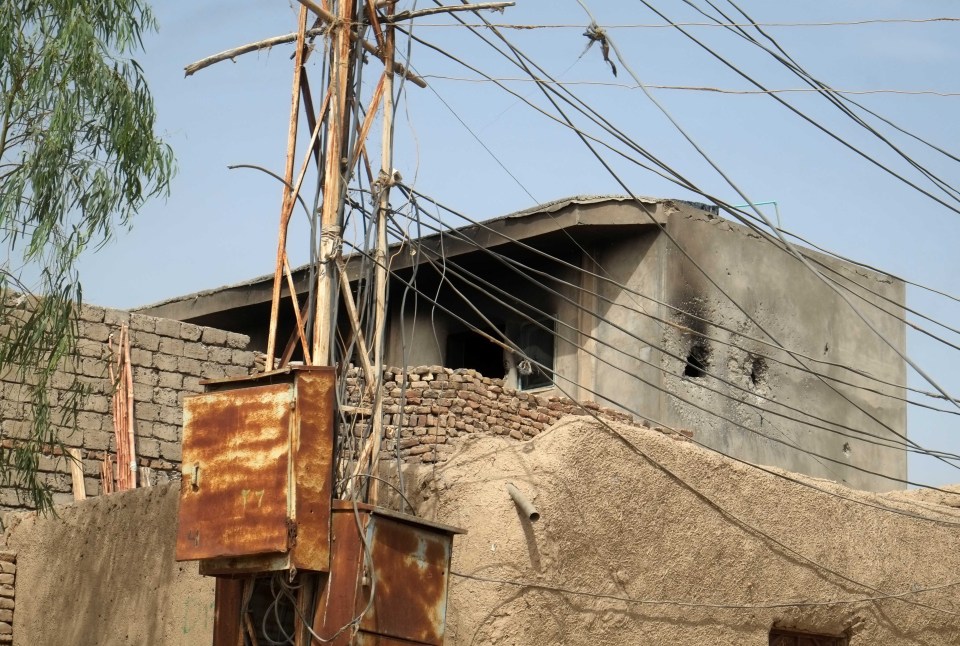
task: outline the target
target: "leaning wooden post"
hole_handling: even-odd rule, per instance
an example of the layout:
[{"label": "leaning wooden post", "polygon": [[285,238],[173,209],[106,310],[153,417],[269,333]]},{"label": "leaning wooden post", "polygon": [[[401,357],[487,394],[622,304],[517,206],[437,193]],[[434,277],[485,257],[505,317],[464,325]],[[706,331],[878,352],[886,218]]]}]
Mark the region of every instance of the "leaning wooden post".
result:
[{"label": "leaning wooden post", "polygon": [[[375,271],[375,320],[373,340],[374,359],[373,363],[376,379],[371,431],[372,439],[371,461],[369,490],[369,503],[376,505],[378,496],[378,486],[379,456],[383,434],[383,392],[382,383],[385,341],[384,336],[386,317],[386,296],[388,280],[387,237],[386,231],[389,212],[389,192],[394,181],[393,160],[393,114],[394,110],[393,83],[393,66],[395,55],[395,27],[388,23],[385,30],[384,46],[385,70],[383,97],[383,120],[379,201],[377,213],[377,235],[374,255]],[[386,7],[388,21],[394,12],[395,2],[391,0]]]},{"label": "leaning wooden post", "polygon": [[[287,146],[280,228],[279,229],[277,254],[273,287],[267,349],[266,354],[265,371],[273,370],[276,350],[276,337],[281,290],[286,249],[287,232],[293,204],[296,197],[291,187],[295,162],[296,142],[299,118],[301,69],[303,65],[304,43],[308,12],[307,7],[301,6],[299,17],[296,46],[292,96]],[[295,293],[290,295],[295,299]]]}]

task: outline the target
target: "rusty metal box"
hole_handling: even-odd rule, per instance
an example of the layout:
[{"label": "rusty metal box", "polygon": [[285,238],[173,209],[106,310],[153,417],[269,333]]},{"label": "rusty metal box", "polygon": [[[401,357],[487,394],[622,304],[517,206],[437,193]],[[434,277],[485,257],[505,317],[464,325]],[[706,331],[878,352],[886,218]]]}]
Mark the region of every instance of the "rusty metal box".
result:
[{"label": "rusty metal box", "polygon": [[201,575],[229,575],[290,569],[328,571],[330,559],[330,509],[332,494],[333,420],[335,372],[329,367],[291,367],[287,369],[240,378],[206,382],[207,392],[185,398],[184,411],[181,490],[176,547],[176,560],[200,560]]},{"label": "rusty metal box", "polygon": [[314,626],[320,636],[328,639],[359,616],[358,632],[354,635],[350,630],[343,631],[330,642],[334,646],[362,646],[442,645],[445,631],[447,598],[453,536],[463,530],[365,504],[335,499],[333,503],[332,530],[334,549],[328,582],[321,595]]}]

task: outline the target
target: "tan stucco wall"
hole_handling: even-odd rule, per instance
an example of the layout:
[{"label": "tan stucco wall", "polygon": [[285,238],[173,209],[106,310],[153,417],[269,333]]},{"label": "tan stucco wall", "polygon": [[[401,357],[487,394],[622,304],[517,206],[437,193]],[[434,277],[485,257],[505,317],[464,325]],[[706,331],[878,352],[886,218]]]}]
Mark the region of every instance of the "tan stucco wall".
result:
[{"label": "tan stucco wall", "polygon": [[[447,644],[554,645],[709,644],[723,646],[765,646],[771,625],[851,635],[851,646],[947,645],[960,643],[960,511],[956,494],[899,492],[885,495],[858,492],[824,481],[803,478],[801,485],[741,464],[659,432],[613,423],[618,435],[585,418],[565,418],[555,427],[526,442],[482,435],[461,439],[448,463],[425,465],[407,478],[408,494],[423,516],[466,528],[470,533],[455,540]],[[174,485],[112,495],[61,508],[59,518],[23,516],[6,531],[6,548],[18,552],[15,645],[60,644],[181,646],[210,644],[213,603],[213,581],[199,577],[195,564],[177,564],[173,559],[178,489]],[[542,519],[532,526],[521,519],[504,488],[513,481],[538,506]],[[649,602],[641,603],[553,591],[551,587]],[[941,521],[919,520],[861,504],[885,506]],[[851,603],[837,601],[902,593],[905,598]],[[541,586],[533,587],[465,579],[461,574]],[[875,591],[839,578],[837,573],[883,591]],[[697,604],[732,604],[741,608],[702,607]],[[835,571],[831,573],[804,560],[799,554]],[[955,581],[958,585],[919,593]],[[819,605],[797,606],[798,599]]]},{"label": "tan stucco wall", "polygon": [[[568,418],[532,441],[517,445],[498,438],[476,438],[451,459],[424,472],[419,485],[422,515],[466,528],[470,533],[455,540],[453,572],[486,578],[535,583],[537,588],[452,577],[447,644],[624,644],[703,644],[737,646],[766,646],[772,625],[851,636],[851,646],[923,644],[930,646],[960,643],[960,585],[917,595],[910,591],[960,580],[960,512],[955,508],[919,501],[907,492],[886,496],[853,491],[825,481],[808,479],[802,481],[855,502],[782,479],[650,430],[615,425],[620,437],[589,420]],[[534,525],[522,520],[504,487],[511,481],[532,498],[543,517]],[[795,607],[796,600],[821,603],[907,592],[905,599]],[[889,506],[955,524],[917,520],[858,503]],[[546,590],[546,586],[646,601],[642,604]],[[749,608],[683,607],[663,600],[704,604],[735,604]],[[798,553],[846,577],[883,591],[873,591],[805,561]],[[920,602],[944,611],[920,607],[906,601]],[[945,496],[956,505],[960,496]]]},{"label": "tan stucco wall", "polygon": [[20,514],[5,534],[6,548],[17,552],[16,609],[14,619],[14,646],[64,645],[69,646],[190,646],[211,644],[213,611],[213,580],[199,577],[196,563],[177,564],[174,559],[178,486],[166,485],[114,494],[58,508],[59,518]]}]

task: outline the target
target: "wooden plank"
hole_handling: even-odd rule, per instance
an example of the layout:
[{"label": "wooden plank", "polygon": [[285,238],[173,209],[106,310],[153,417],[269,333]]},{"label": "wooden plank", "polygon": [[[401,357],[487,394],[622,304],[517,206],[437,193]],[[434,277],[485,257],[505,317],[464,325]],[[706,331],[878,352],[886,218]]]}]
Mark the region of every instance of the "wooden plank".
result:
[{"label": "wooden plank", "polygon": [[244,579],[216,578],[213,636],[213,646],[243,646],[243,637],[241,615],[243,597]]},{"label": "wooden plank", "polygon": [[72,482],[73,495],[75,500],[84,500],[86,496],[84,479],[82,465],[80,450],[77,448],[68,448],[67,452],[70,457],[70,466]]}]

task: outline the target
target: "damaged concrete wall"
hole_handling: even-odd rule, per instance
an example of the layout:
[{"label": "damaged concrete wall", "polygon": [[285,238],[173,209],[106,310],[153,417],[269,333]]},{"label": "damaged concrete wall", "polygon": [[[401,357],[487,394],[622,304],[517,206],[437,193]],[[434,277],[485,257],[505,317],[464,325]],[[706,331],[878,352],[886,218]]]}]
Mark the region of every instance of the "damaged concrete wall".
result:
[{"label": "damaged concrete wall", "polygon": [[[545,645],[550,644],[708,644],[720,646],[766,646],[772,626],[850,637],[850,646],[936,646],[955,643],[960,632],[960,551],[960,495],[943,493],[939,500],[903,492],[884,495],[859,492],[828,482],[779,472],[802,483],[772,475],[654,431],[614,423],[615,433],[587,420],[569,418],[532,440],[520,444],[487,437],[468,439],[446,463],[422,470],[416,495],[422,516],[465,528],[470,532],[455,539],[447,644]],[[522,518],[504,487],[511,481],[533,501],[542,517],[535,525]],[[898,595],[873,602],[861,599]]]},{"label": "damaged concrete wall", "polygon": [[213,579],[200,577],[195,563],[178,564],[174,560],[178,487],[177,483],[114,494],[58,508],[59,517],[18,514],[5,535],[5,549],[17,552],[16,610],[13,634],[14,646],[65,645],[106,646],[198,646],[212,643]]},{"label": "damaged concrete wall", "polygon": [[[813,264],[859,307],[881,335],[872,332],[846,302],[795,258],[742,226],[693,210],[672,216],[666,229],[702,271],[665,237],[661,237],[663,301],[690,314],[662,308],[663,316],[671,322],[707,335],[708,339],[670,327],[662,332],[663,344],[674,356],[662,356],[664,396],[659,423],[697,429],[698,439],[723,452],[754,463],[772,465],[878,492],[906,487],[906,454],[902,436],[906,436],[905,362],[884,340],[905,353],[904,290],[903,282],[805,249]],[[685,375],[685,358],[698,353],[708,375]],[[798,355],[793,357],[772,347],[768,335]],[[733,296],[736,306],[720,292]]]},{"label": "damaged concrete wall", "polygon": [[[255,366],[255,354],[246,349],[249,340],[246,336],[180,322],[86,305],[80,311],[78,360],[65,362],[52,380],[51,400],[58,403],[75,379],[90,392],[80,405],[75,429],[60,427],[57,433],[66,446],[80,449],[87,496],[100,493],[100,471],[104,451],[115,452],[111,399],[113,390],[108,371],[111,353],[106,342],[111,335],[117,337],[122,323],[129,323],[134,386],[136,445],[139,464],[153,469],[153,483],[164,482],[179,475],[182,399],[185,394],[201,392],[200,379],[248,374]],[[8,448],[29,433],[32,414],[28,389],[14,378],[0,379],[0,430],[4,446]],[[53,488],[55,504],[73,501],[69,462],[61,455],[52,453],[41,457],[40,466],[43,480]],[[29,503],[18,489],[0,486],[0,511],[26,508]],[[51,419],[59,420],[62,412],[55,407]]]},{"label": "damaged concrete wall", "polygon": [[[443,284],[428,266],[415,274],[421,300],[399,283],[391,294],[391,321],[387,352],[390,362],[458,364],[448,356],[448,339],[466,329],[459,316],[498,338],[502,335],[524,347],[517,323],[528,317],[556,316],[553,360],[556,388],[532,389],[543,396],[568,396],[617,407],[661,425],[695,430],[713,447],[744,460],[828,478],[862,489],[880,491],[902,488],[907,469],[903,438],[906,432],[905,363],[896,353],[905,349],[904,284],[899,280],[805,249],[805,255],[855,303],[881,334],[872,333],[846,302],[791,255],[745,227],[684,203],[658,201],[656,214],[667,230],[649,225],[650,219],[639,212],[631,224],[579,228],[533,241],[539,251],[565,262],[552,261],[517,245],[502,244],[495,249],[511,262],[497,262],[481,251],[452,258]],[[469,341],[482,349],[466,366],[517,387],[518,381],[508,364],[521,360],[476,334]],[[792,350],[796,357],[776,348],[777,342]],[[436,295],[440,308],[427,302]]]}]

